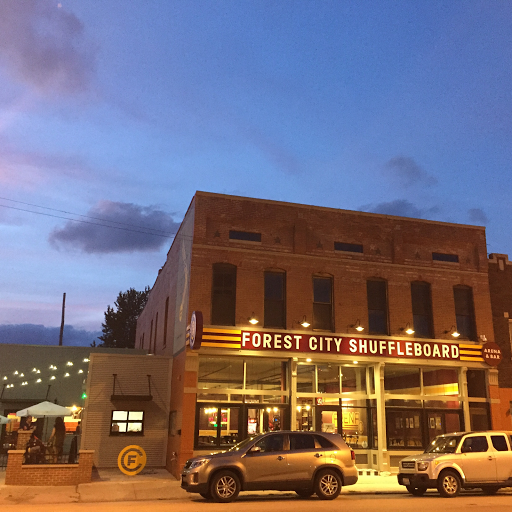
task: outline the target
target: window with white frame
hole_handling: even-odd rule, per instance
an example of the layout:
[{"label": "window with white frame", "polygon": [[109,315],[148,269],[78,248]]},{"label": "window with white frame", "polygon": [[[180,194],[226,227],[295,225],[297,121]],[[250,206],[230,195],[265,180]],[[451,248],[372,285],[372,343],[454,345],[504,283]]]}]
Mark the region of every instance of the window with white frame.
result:
[{"label": "window with white frame", "polygon": [[144,419],[144,411],[113,410],[112,415],[110,433],[112,435],[143,435]]}]

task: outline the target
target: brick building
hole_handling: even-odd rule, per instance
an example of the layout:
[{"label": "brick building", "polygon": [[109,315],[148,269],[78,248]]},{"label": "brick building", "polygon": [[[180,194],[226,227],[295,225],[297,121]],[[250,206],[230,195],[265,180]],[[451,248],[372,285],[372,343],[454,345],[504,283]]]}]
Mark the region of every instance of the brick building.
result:
[{"label": "brick building", "polygon": [[[196,192],[137,324],[137,348],[173,358],[167,468],[177,476],[186,459],[203,451],[221,450],[252,433],[278,429],[335,431],[341,433],[356,452],[357,467],[383,470],[395,468],[401,458],[424,447],[434,436],[447,431],[499,427],[500,413],[497,369],[483,361],[484,341],[494,341],[484,228],[255,199]],[[187,329],[194,311],[197,322],[192,327],[193,349],[187,342]]]}]

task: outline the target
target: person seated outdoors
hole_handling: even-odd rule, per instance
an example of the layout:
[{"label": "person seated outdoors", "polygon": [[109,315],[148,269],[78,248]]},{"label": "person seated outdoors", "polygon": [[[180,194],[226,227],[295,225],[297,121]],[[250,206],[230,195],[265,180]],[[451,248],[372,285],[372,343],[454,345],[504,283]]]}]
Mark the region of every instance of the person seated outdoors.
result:
[{"label": "person seated outdoors", "polygon": [[27,416],[24,422],[22,419],[22,426],[21,424],[20,430],[25,431],[31,431],[35,430],[36,426],[36,424],[33,420],[32,416]]},{"label": "person seated outdoors", "polygon": [[46,449],[42,441],[33,433],[32,433],[30,438],[27,444],[25,452],[25,464],[36,464],[45,462],[45,451]]}]

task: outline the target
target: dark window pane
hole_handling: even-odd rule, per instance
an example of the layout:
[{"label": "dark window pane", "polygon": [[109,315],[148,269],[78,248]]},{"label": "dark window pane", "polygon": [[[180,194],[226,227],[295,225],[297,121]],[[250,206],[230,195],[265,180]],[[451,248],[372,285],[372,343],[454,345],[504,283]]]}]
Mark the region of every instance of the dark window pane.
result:
[{"label": "dark window pane", "polygon": [[474,437],[469,437],[464,440],[461,449],[461,453],[476,452],[486,452],[488,449],[488,444],[486,436],[476,436]]},{"label": "dark window pane", "polygon": [[433,326],[430,284],[418,282],[412,282],[411,287],[412,306],[413,314],[413,323],[416,337],[433,337]]},{"label": "dark window pane", "polygon": [[305,434],[290,434],[290,450],[315,450],[315,443],[314,436]]},{"label": "dark window pane", "polygon": [[330,441],[322,436],[318,436],[320,435],[314,437],[321,448],[324,448],[329,449],[336,448],[334,444]]},{"label": "dark window pane", "polygon": [[314,299],[313,306],[313,329],[333,331],[332,305],[332,278],[313,277],[313,284]]},{"label": "dark window pane", "polygon": [[363,245],[361,244],[356,244],[339,242],[335,242],[334,244],[334,248],[336,251],[355,252],[359,253],[363,253]]},{"label": "dark window pane", "polygon": [[319,303],[330,304],[332,299],[331,291],[332,287],[332,282],[331,278],[319,278],[317,277],[313,279],[314,293],[314,302]]},{"label": "dark window pane", "polygon": [[369,327],[369,334],[388,334],[388,317],[387,294],[387,288],[386,281],[380,280],[369,280],[367,283],[367,297],[368,305]]},{"label": "dark window pane", "polygon": [[457,330],[460,334],[462,338],[464,338],[476,341],[476,329],[474,312],[472,288],[465,286],[454,286],[454,298],[456,318]]},{"label": "dark window pane", "polygon": [[236,289],[236,266],[228,264],[213,264],[212,293],[212,325],[235,325]]},{"label": "dark window pane", "polygon": [[241,231],[230,230],[229,235],[229,239],[248,241],[257,242],[261,242],[261,233],[257,233]]},{"label": "dark window pane", "polygon": [[491,438],[493,446],[497,451],[509,451],[506,439],[504,435],[492,435]]},{"label": "dark window pane", "polygon": [[454,254],[436,253],[432,253],[432,259],[435,261],[452,262],[456,263],[460,261],[458,255]]},{"label": "dark window pane", "polygon": [[286,323],[285,288],[285,273],[281,272],[265,272],[265,290],[264,313],[264,326],[269,327],[286,328]]},{"label": "dark window pane", "polygon": [[468,396],[475,398],[487,398],[486,374],[485,370],[481,370],[467,369],[467,376]]}]

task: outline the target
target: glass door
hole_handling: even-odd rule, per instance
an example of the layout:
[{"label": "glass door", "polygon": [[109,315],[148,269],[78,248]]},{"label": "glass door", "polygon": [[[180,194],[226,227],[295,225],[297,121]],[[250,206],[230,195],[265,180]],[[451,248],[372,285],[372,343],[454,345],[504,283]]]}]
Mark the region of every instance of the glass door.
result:
[{"label": "glass door", "polygon": [[245,407],[245,426],[247,436],[263,433],[287,429],[289,421],[288,407],[281,405],[247,404]]}]

